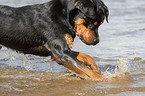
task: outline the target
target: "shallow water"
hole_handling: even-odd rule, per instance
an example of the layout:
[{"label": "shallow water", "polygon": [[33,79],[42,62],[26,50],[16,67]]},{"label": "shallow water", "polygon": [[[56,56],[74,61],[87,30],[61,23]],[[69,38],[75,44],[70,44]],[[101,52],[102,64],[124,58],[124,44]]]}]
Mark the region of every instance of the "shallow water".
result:
[{"label": "shallow water", "polygon": [[[50,57],[46,58],[42,58],[34,56],[20,54],[6,48],[2,48],[0,51],[0,96],[144,96],[145,94],[145,43],[144,37],[145,37],[145,0],[104,0],[105,4],[109,7],[110,11],[109,23],[104,22],[101,26],[99,30],[100,37],[101,41],[97,46],[87,46],[81,42],[77,37],[74,43],[73,50],[79,51],[88,54],[93,57],[96,63],[100,68],[103,74],[107,77],[107,76],[113,79],[110,81],[105,81],[99,82],[88,80],[82,80],[78,78],[70,76],[70,73],[67,73],[65,68],[55,63],[50,61]],[[15,6],[21,6],[33,4],[40,3],[48,1],[49,0],[0,0],[0,4]],[[120,71],[115,72],[116,66],[120,63]],[[108,69],[107,73],[104,72]]]}]

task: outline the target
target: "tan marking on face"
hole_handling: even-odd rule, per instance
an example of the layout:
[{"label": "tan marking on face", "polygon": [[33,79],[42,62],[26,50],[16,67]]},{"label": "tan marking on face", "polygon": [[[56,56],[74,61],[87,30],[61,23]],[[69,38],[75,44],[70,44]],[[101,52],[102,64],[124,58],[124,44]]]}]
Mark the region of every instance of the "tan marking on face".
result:
[{"label": "tan marking on face", "polygon": [[97,20],[95,23],[94,21],[94,25],[97,25],[98,24]]},{"label": "tan marking on face", "polygon": [[107,15],[110,13],[106,12]]},{"label": "tan marking on face", "polygon": [[71,35],[67,33],[66,35],[65,33],[65,39],[70,49],[71,47],[72,49],[73,43],[73,39]]},{"label": "tan marking on face", "polygon": [[80,18],[76,21],[75,22],[75,28],[74,28],[76,32],[76,35],[79,36],[83,34],[83,33],[86,29],[84,25],[83,25],[85,22],[85,20]]},{"label": "tan marking on face", "polygon": [[79,18],[76,22],[75,20],[75,24],[80,25],[85,23],[87,22],[83,19]]},{"label": "tan marking on face", "polygon": [[104,23],[102,22],[100,22],[100,25]]},{"label": "tan marking on face", "polygon": [[95,36],[95,32],[89,29],[84,26],[84,23],[86,23],[84,19],[79,18],[79,19],[75,21],[75,25],[74,29],[76,33],[77,37],[78,35],[81,40],[82,38],[83,35],[83,40],[82,41],[85,43],[92,44],[94,41]]}]

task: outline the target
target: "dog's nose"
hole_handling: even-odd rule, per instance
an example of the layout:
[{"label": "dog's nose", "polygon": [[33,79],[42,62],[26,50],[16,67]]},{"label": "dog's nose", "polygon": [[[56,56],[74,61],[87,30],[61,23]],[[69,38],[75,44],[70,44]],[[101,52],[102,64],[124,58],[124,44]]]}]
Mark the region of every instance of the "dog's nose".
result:
[{"label": "dog's nose", "polygon": [[94,45],[98,44],[100,42],[98,38],[94,38]]}]

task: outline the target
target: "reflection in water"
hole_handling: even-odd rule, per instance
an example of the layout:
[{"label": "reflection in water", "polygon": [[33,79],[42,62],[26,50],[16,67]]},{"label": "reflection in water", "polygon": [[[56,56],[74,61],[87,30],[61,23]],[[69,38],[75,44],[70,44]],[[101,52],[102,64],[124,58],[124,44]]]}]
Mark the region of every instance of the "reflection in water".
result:
[{"label": "reflection in water", "polygon": [[[73,50],[80,51],[84,53],[88,54],[93,57],[97,65],[101,68],[102,74],[108,79],[112,79],[108,81],[98,82],[90,80],[82,80],[79,78],[71,77],[69,73],[66,73],[66,69],[62,66],[59,65],[54,62],[51,62],[49,57],[45,58],[28,55],[24,55],[5,48],[0,49],[0,95],[3,96],[64,96],[114,96],[112,95],[119,96],[144,96],[145,92],[145,51],[144,53],[145,47],[145,39],[144,41],[145,33],[145,0],[105,0],[104,1],[110,10],[109,25],[105,22],[100,27],[99,31],[101,42],[96,46],[87,46],[81,42],[77,37],[74,44]],[[0,4],[15,6],[21,6],[45,2],[50,0],[0,0]],[[136,55],[132,58],[129,58],[134,55],[132,51],[136,51]]]}]

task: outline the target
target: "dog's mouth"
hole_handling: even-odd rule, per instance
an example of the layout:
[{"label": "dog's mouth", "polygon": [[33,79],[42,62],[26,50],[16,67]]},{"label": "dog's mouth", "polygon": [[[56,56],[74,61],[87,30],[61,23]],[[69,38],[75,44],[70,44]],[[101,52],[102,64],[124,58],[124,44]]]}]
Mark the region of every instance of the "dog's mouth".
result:
[{"label": "dog's mouth", "polygon": [[[88,45],[97,45],[95,44],[99,43],[99,37],[96,37],[95,32],[93,30],[89,29],[84,25],[86,22],[84,19],[79,18],[75,21],[75,25],[74,29],[76,33],[76,34],[80,39],[81,41]],[[94,25],[98,23],[96,22],[95,22]]]}]

